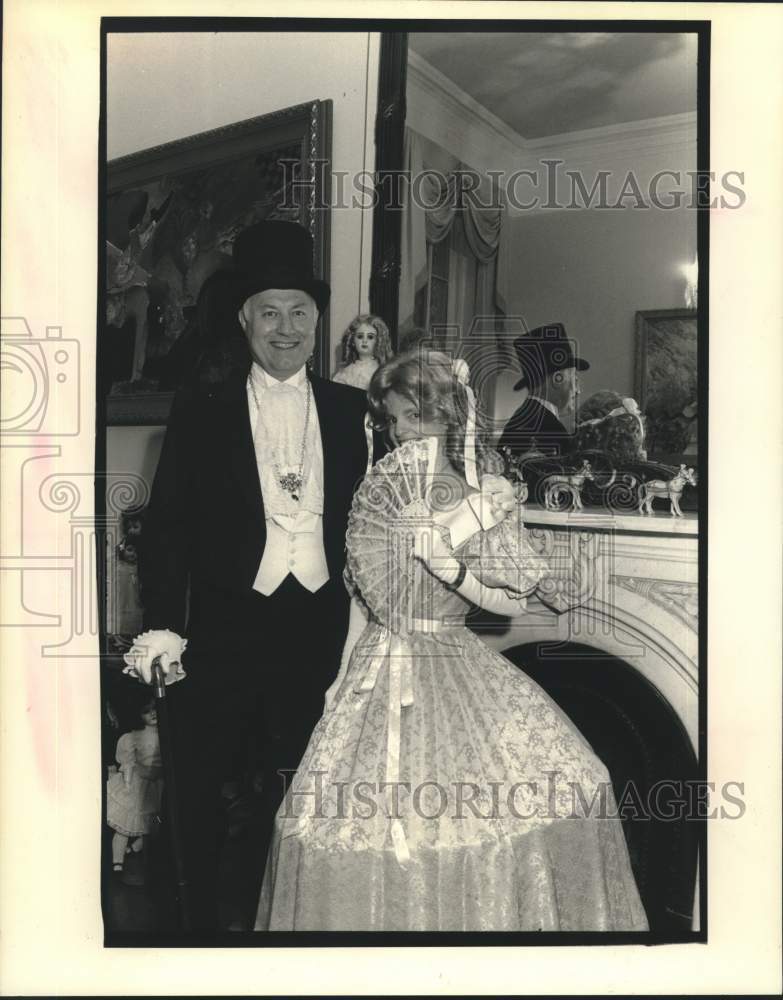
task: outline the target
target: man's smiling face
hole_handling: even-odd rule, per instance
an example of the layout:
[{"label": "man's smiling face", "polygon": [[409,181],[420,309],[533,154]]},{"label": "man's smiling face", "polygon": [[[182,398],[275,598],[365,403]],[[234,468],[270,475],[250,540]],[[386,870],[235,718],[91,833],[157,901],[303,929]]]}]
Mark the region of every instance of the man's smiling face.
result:
[{"label": "man's smiling face", "polygon": [[280,381],[287,379],[302,367],[313,352],[315,343],[315,330],[318,318],[318,311],[314,300],[304,291],[288,289],[269,289],[250,296],[239,311],[239,321],[247,339],[253,359],[269,374]]}]

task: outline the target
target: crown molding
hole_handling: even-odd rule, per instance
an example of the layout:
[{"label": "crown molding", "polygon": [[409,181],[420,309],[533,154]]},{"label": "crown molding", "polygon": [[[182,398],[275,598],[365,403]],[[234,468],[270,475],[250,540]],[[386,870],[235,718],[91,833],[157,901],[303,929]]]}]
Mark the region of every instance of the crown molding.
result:
[{"label": "crown molding", "polygon": [[[524,139],[504,122],[413,51],[409,50],[408,57],[407,95],[408,125],[418,131],[476,169],[486,166],[488,155],[492,160],[492,168],[501,170],[514,169],[526,158]],[[448,145],[445,137],[450,134],[466,137],[466,147],[456,151]],[[417,89],[423,99],[421,107],[416,106],[414,94]]]},{"label": "crown molding", "polygon": [[620,155],[632,153],[649,154],[674,148],[695,147],[697,132],[697,112],[677,114],[552,135],[526,141],[524,145],[527,152],[539,156],[556,156],[566,159],[591,159],[598,156]]},{"label": "crown molding", "polygon": [[478,127],[488,132],[513,148],[519,148],[525,145],[525,139],[507,124],[416,53],[409,49],[408,58],[408,86],[417,85],[425,92],[435,97],[453,114],[462,118],[473,127]]},{"label": "crown molding", "polygon": [[[538,163],[547,158],[562,159],[566,166],[630,155],[643,157],[673,150],[693,152],[695,158],[697,113],[689,112],[526,139],[454,83],[415,52],[409,51],[408,74],[408,124],[477,169],[492,161],[493,168],[512,170]],[[456,151],[447,144],[447,136],[463,135],[466,147]],[[417,88],[423,105],[417,108],[414,94]]]}]

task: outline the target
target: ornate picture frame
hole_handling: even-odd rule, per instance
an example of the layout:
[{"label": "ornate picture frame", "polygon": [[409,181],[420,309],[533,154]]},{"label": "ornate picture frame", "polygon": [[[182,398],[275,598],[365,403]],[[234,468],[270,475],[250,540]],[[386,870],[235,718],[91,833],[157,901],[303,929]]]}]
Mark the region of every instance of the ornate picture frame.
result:
[{"label": "ornate picture frame", "polygon": [[[196,301],[202,285],[214,272],[230,265],[233,240],[242,228],[266,218],[294,219],[307,227],[314,238],[314,273],[328,282],[330,266],[330,177],[332,101],[315,100],[115,159],[107,164],[101,242],[106,254],[105,278],[99,293],[98,365],[100,397],[106,401],[106,422],[110,425],[165,425],[172,399],[188,359],[188,342],[195,337]],[[328,312],[320,319],[316,335],[315,370],[328,377]]]}]

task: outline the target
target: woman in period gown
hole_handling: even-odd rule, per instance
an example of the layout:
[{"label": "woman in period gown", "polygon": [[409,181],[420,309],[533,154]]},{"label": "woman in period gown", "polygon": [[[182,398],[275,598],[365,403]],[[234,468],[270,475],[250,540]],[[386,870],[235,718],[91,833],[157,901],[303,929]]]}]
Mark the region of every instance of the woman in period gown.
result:
[{"label": "woman in period gown", "polygon": [[[479,489],[474,467],[471,394],[430,353],[423,364],[417,355],[399,357],[377,373],[369,391],[375,415],[386,418],[396,450],[377,463],[356,494],[347,536],[348,576],[353,592],[350,634],[338,677],[327,695],[327,704],[277,817],[258,909],[257,930],[607,930],[647,930],[607,772],[572,722],[534,682],[465,627],[463,618],[473,603],[504,614],[519,614],[547,568],[528,541],[517,510],[504,518]],[[379,557],[373,510],[385,529],[386,554]]]}]

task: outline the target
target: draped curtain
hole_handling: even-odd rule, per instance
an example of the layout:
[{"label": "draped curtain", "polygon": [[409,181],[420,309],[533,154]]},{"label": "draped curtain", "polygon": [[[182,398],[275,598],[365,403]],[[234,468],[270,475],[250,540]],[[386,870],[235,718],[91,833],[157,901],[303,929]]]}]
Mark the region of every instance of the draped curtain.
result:
[{"label": "draped curtain", "polygon": [[428,248],[452,236],[449,272],[448,324],[457,324],[465,334],[469,330],[474,316],[505,314],[504,271],[502,267],[501,238],[504,209],[496,192],[493,198],[493,178],[480,174],[439,148],[437,169],[425,162],[424,149],[427,141],[409,129],[405,131],[405,167],[412,182],[403,208],[402,231],[402,264],[400,288],[399,323],[401,331],[414,325],[415,294],[428,283]]}]

